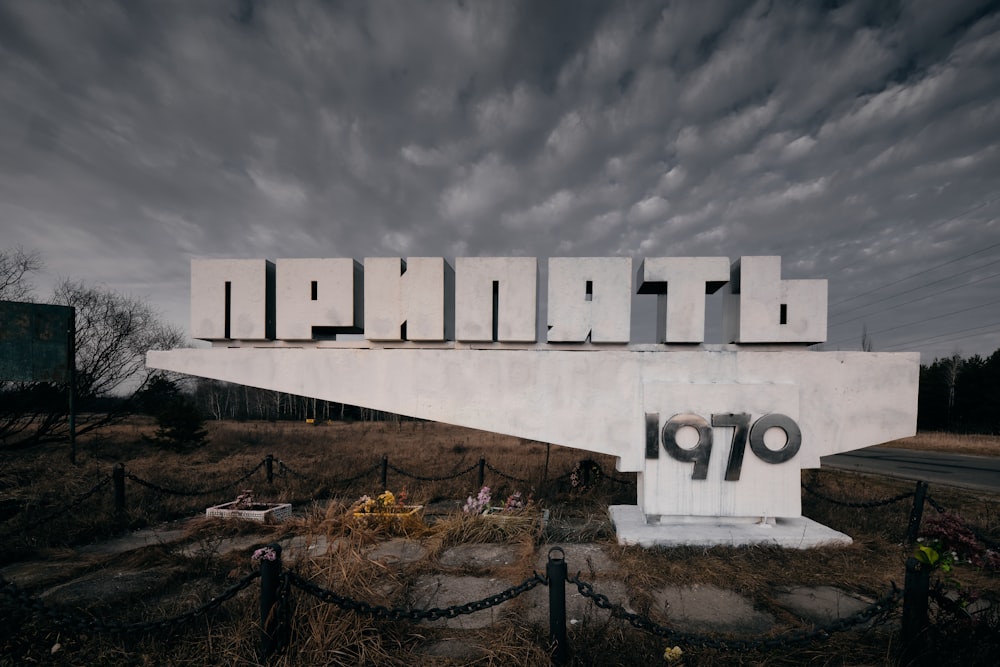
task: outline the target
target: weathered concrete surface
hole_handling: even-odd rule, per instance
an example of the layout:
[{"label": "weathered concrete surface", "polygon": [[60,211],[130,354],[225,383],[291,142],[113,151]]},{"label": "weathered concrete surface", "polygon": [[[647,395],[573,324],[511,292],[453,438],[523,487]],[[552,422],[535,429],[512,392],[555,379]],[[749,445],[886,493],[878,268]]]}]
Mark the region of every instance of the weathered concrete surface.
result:
[{"label": "weathered concrete surface", "polygon": [[411,563],[424,559],[428,553],[428,549],[417,541],[400,538],[393,538],[377,546],[368,553],[368,559],[394,565]]},{"label": "weathered concrete surface", "polygon": [[755,609],[749,600],[734,592],[708,585],[669,586],[654,592],[655,607],[667,618],[666,626],[689,632],[752,633],[766,632],[775,624],[772,615]]},{"label": "weathered concrete surface", "polygon": [[817,587],[792,587],[776,592],[774,598],[777,604],[802,618],[818,624],[825,624],[835,620],[847,617],[869,606],[872,601],[866,601],[853,596],[837,588],[829,586]]},{"label": "weathered concrete surface", "polygon": [[[415,608],[428,609],[436,607],[443,608],[480,600],[511,587],[514,583],[504,579],[467,576],[454,576],[434,574],[419,576],[410,589],[410,603]],[[509,601],[473,614],[457,616],[453,618],[421,622],[437,624],[447,628],[475,629],[489,626],[498,619],[511,603]]]},{"label": "weathered concrete surface", "polygon": [[107,604],[118,602],[131,601],[148,596],[163,586],[170,577],[170,572],[162,570],[147,570],[127,570],[97,571],[50,588],[39,595],[40,599],[47,602],[70,606],[80,606],[96,602]]},{"label": "weathered concrete surface", "polygon": [[439,559],[440,564],[447,567],[459,567],[479,570],[510,565],[518,560],[518,546],[503,544],[464,544],[445,550]]},{"label": "weathered concrete surface", "polygon": [[[562,549],[563,556],[567,563],[568,572],[571,577],[579,572],[582,578],[589,581],[595,577],[618,573],[619,569],[618,565],[610,556],[608,552],[609,548],[598,544],[565,544],[561,545],[547,545],[540,549],[535,560],[535,571],[544,576],[551,550],[556,547]],[[554,554],[557,559],[558,554]]]}]

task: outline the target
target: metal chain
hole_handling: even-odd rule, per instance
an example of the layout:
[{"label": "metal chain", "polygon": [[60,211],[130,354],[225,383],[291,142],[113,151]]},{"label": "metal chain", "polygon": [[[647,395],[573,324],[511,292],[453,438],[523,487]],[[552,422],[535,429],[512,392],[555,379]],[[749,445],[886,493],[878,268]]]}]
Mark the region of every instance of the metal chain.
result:
[{"label": "metal chain", "polygon": [[411,473],[401,469],[386,461],[386,466],[395,472],[401,475],[422,481],[443,481],[457,478],[471,472],[478,467],[479,463],[477,462],[473,464],[469,467],[459,472],[452,474],[438,477],[432,476],[422,476]]},{"label": "metal chain", "polygon": [[30,529],[36,528],[45,524],[61,516],[65,516],[68,510],[75,508],[85,500],[93,495],[112,480],[112,476],[108,475],[88,491],[79,496],[66,506],[60,509],[38,519],[33,519],[30,524],[22,528],[21,532],[25,532]]},{"label": "metal chain", "polygon": [[[980,542],[989,549],[994,550],[1000,549],[1000,544],[985,535],[976,528],[963,522],[963,526],[969,530],[974,536]],[[949,510],[934,499],[928,494],[925,499],[939,514],[943,514]]]},{"label": "metal chain", "polygon": [[126,477],[132,481],[158,492],[172,495],[187,496],[199,496],[215,494],[238,485],[245,481],[265,465],[265,460],[262,460],[257,466],[238,479],[223,486],[211,489],[196,491],[180,490],[167,488],[140,478],[132,473],[126,473]]},{"label": "metal chain", "polygon": [[324,602],[334,604],[342,609],[384,620],[401,621],[436,620],[470,614],[499,605],[535,588],[539,584],[547,585],[547,580],[537,573],[520,584],[480,600],[444,608],[418,609],[390,608],[352,599],[316,585],[293,572],[288,572],[291,583],[308,594]]},{"label": "metal chain", "polygon": [[82,633],[143,633],[180,625],[186,623],[219,607],[253,582],[261,574],[258,570],[249,574],[232,586],[198,607],[176,616],[133,623],[121,623],[105,622],[97,619],[76,617],[65,611],[56,609],[29,595],[0,574],[0,596],[7,597],[20,606],[21,610],[38,615],[63,628]]},{"label": "metal chain", "polygon": [[[322,483],[326,481],[315,477],[305,475],[290,468],[283,461],[277,460],[278,464],[281,471],[289,473],[293,476],[304,480]],[[353,482],[375,471],[381,466],[380,462],[351,477],[336,479],[332,480],[332,483],[348,483]]]},{"label": "metal chain", "polygon": [[803,483],[801,486],[806,492],[822,500],[841,506],[855,508],[874,508],[893,504],[914,496],[915,492],[906,492],[893,497],[878,500],[853,502],[840,500],[824,495],[817,491],[809,485]]},{"label": "metal chain", "polygon": [[524,483],[528,483],[529,480],[516,477],[505,473],[492,466],[489,462],[485,462],[485,466],[492,472],[505,479],[512,481]]},{"label": "metal chain", "polygon": [[782,635],[763,639],[718,638],[675,630],[658,624],[647,617],[626,611],[622,606],[611,602],[607,596],[595,592],[591,583],[580,580],[579,573],[574,577],[567,577],[567,581],[576,585],[581,595],[593,601],[597,607],[610,611],[613,616],[628,622],[634,627],[651,633],[674,642],[725,651],[738,651],[780,648],[829,638],[831,634],[845,630],[892,611],[902,597],[902,592],[894,587],[890,593],[864,609],[856,613],[823,626],[808,630],[791,631]]}]

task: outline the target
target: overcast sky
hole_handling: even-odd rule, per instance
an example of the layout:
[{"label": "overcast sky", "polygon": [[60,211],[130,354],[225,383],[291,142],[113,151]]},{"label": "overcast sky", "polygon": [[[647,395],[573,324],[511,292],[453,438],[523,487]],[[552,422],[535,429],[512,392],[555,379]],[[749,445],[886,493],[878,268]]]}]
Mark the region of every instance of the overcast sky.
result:
[{"label": "overcast sky", "polygon": [[[0,0],[0,247],[39,251],[46,269],[34,278],[38,300],[46,300],[57,277],[70,277],[142,297],[187,332],[191,257],[539,256],[633,256],[701,256],[782,255],[785,278],[828,278],[830,301],[829,349],[857,349],[866,326],[878,351],[918,350],[926,363],[936,356],[989,354],[1000,347],[1000,17],[996,2],[810,2],[362,1],[352,2],[73,2]],[[636,296],[633,341],[653,340],[655,296]]]}]

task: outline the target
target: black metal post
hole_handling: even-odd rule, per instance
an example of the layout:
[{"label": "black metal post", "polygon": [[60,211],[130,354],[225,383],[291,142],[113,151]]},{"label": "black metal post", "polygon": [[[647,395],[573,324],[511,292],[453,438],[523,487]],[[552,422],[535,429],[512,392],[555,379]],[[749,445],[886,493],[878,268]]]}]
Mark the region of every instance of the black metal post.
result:
[{"label": "black metal post", "polygon": [[909,517],[906,538],[906,542],[911,544],[916,542],[919,532],[928,484],[924,481],[917,481],[913,503]]},{"label": "black metal post", "polygon": [[478,468],[478,483],[480,488],[484,487],[485,481],[485,458],[481,457],[479,461]]},{"label": "black metal post", "polygon": [[387,482],[388,462],[388,457],[384,454],[382,458],[381,465],[381,484],[380,489],[384,491],[388,488]]},{"label": "black metal post", "polygon": [[114,508],[116,515],[120,518],[124,515],[125,509],[125,468],[123,464],[119,462],[113,466],[112,475],[112,479],[114,491]]},{"label": "black metal post", "polygon": [[279,602],[281,579],[281,546],[275,543],[267,546],[273,551],[274,557],[272,561],[266,557],[260,559],[261,581],[260,604],[260,653],[262,662],[267,660],[279,649],[279,640],[278,631],[280,622],[279,613]]},{"label": "black metal post", "polygon": [[273,454],[268,454],[265,458],[265,466],[267,483],[272,485],[273,481]]},{"label": "black metal post", "polygon": [[901,665],[918,665],[922,652],[928,621],[928,597],[931,566],[923,565],[913,556],[906,561],[906,570],[903,597],[901,640],[902,657]]},{"label": "black metal post", "polygon": [[550,639],[553,645],[552,662],[556,665],[565,665],[568,657],[568,647],[566,629],[566,598],[565,587],[568,571],[563,550],[559,547],[553,547],[549,552],[546,570],[549,592],[549,605]]}]

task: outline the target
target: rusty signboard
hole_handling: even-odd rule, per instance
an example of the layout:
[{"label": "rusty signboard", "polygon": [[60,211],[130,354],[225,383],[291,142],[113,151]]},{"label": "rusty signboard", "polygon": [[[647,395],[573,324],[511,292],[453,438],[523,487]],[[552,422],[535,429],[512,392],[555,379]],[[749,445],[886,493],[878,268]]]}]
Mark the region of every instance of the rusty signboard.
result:
[{"label": "rusty signboard", "polygon": [[20,382],[43,381],[58,383],[70,382],[73,360],[74,308],[66,306],[0,301],[0,381],[16,381]]}]

